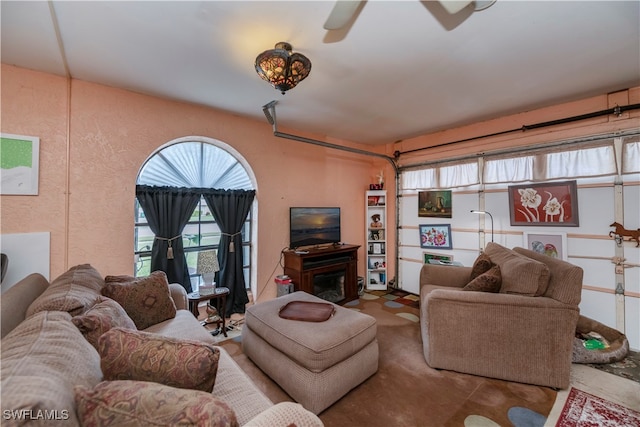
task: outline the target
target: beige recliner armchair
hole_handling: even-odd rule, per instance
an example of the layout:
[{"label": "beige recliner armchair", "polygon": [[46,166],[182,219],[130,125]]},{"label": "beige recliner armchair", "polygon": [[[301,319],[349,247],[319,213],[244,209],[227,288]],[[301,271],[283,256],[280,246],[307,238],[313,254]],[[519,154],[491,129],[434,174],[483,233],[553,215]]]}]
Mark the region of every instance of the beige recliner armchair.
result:
[{"label": "beige recliner armchair", "polygon": [[426,264],[422,268],[420,276],[420,317],[424,356],[428,365],[434,368],[457,371],[481,376],[564,389],[569,385],[573,340],[579,315],[583,272],[581,268],[570,263],[522,248],[509,249],[490,242],[484,252],[500,269],[502,282],[499,293],[462,290],[469,281],[472,268]]}]

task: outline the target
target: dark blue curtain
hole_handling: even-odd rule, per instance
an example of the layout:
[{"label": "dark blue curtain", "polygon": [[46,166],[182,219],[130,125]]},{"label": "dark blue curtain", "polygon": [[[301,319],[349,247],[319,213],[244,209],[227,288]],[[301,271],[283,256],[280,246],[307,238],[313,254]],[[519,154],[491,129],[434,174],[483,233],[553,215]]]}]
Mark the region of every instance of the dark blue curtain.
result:
[{"label": "dark blue curtain", "polygon": [[168,187],[143,186],[137,185],[136,189],[136,196],[147,219],[149,226],[156,237],[153,243],[151,261],[151,271],[161,270],[165,272],[170,283],[180,283],[188,293],[193,291],[183,247],[182,232],[196,207],[202,194],[199,189]]},{"label": "dark blue curtain", "polygon": [[216,281],[219,287],[227,287],[231,292],[227,299],[226,316],[236,313],[245,313],[245,305],[249,302],[243,271],[243,252],[241,232],[255,196],[255,190],[230,190],[202,189],[203,195],[222,233],[218,253],[218,258],[220,270],[217,274]]}]

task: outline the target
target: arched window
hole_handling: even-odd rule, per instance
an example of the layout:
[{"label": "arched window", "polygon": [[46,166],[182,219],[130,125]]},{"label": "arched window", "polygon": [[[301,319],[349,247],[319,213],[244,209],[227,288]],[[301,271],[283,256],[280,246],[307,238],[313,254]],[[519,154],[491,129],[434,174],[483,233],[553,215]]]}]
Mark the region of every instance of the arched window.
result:
[{"label": "arched window", "polygon": [[[228,145],[220,141],[204,137],[186,137],[171,141],[160,148],[149,157],[140,169],[136,184],[142,186],[216,189],[232,190],[255,190],[255,178],[247,162],[238,152]],[[221,237],[221,232],[205,200],[202,196],[182,233],[182,240],[193,290],[197,290],[200,283],[200,277],[196,272],[198,253],[205,250],[218,249]],[[135,236],[135,276],[145,276],[150,273],[151,251],[154,237],[140,205],[136,198],[135,215]],[[256,235],[253,209],[251,209],[242,230],[243,270],[246,287],[250,288],[254,278],[254,257],[252,241]]]}]

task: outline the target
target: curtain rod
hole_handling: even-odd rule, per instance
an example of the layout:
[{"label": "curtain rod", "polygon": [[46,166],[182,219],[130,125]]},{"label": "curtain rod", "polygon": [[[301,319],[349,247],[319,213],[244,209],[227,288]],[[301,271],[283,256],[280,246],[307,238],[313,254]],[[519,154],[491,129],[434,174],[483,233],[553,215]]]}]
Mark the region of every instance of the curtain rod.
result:
[{"label": "curtain rod", "polygon": [[549,121],[528,125],[524,125],[519,128],[512,129],[489,134],[453,141],[443,143],[431,146],[404,151],[397,151],[393,154],[397,158],[401,155],[430,149],[440,147],[491,137],[517,132],[521,132],[578,121],[598,117],[605,115],[610,115],[614,114],[618,116],[627,111],[638,109],[640,109],[640,104],[631,104],[633,105],[622,106],[618,106],[608,109],[590,113]]}]

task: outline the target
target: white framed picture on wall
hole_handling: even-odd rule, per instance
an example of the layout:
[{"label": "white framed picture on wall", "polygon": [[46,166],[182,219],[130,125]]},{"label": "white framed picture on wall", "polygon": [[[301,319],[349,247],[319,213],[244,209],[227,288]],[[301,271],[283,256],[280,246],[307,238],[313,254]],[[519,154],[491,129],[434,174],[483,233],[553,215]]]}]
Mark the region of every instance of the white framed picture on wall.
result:
[{"label": "white framed picture on wall", "polygon": [[2,133],[0,136],[0,158],[1,162],[0,173],[0,193],[3,195],[38,195],[39,167],[39,137],[17,135]]},{"label": "white framed picture on wall", "polygon": [[544,232],[523,232],[524,240],[525,249],[526,248],[535,252],[567,261],[568,257],[567,250],[567,238],[566,233]]}]

